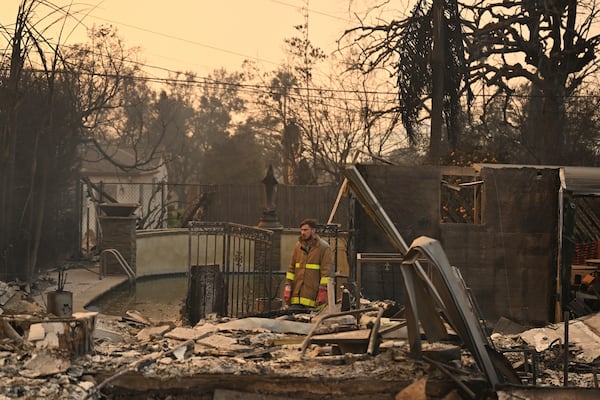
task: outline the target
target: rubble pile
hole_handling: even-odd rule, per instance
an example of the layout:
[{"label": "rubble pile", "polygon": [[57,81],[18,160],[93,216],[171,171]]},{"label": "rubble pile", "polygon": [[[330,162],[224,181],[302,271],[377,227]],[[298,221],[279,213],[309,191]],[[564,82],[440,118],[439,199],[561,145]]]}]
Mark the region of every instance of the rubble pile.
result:
[{"label": "rubble pile", "polygon": [[[165,394],[162,398],[185,398],[185,394],[194,393],[195,398],[213,398],[214,391],[229,388],[251,392],[287,395],[293,387],[297,398],[318,393],[331,395],[337,393],[341,397],[354,394],[353,398],[372,398],[388,392],[390,398],[414,380],[424,376],[428,364],[412,360],[406,355],[407,349],[404,341],[387,341],[378,355],[354,354],[333,354],[330,347],[309,345],[306,355],[302,356],[299,348],[313,324],[298,321],[307,320],[307,315],[300,315],[297,320],[261,318],[224,319],[214,318],[201,321],[194,327],[183,326],[177,321],[155,322],[134,311],[128,313],[127,317],[116,317],[93,313],[75,313],[71,320],[44,314],[43,307],[38,306],[32,315],[3,313],[3,319],[13,330],[17,336],[0,335],[0,399],[15,398],[42,399],[143,398],[148,398],[148,392]],[[74,354],[72,345],[60,339],[60,328],[64,323],[73,324],[82,318],[93,323],[93,345],[89,352]],[[20,301],[31,302],[24,296]]]},{"label": "rubble pile", "polygon": [[[598,334],[600,326],[600,314],[594,314],[569,321],[569,340],[568,353],[565,358],[564,333],[564,324],[550,324],[544,327],[528,329],[521,327],[510,333],[495,331],[491,336],[495,346],[510,360],[516,370],[527,374],[527,383],[557,387],[564,387],[564,372],[565,360],[568,362],[568,368],[569,386],[584,388],[598,388],[597,372],[600,365],[600,338]],[[526,354],[530,355],[528,360]],[[516,323],[511,326],[516,327]]]},{"label": "rubble pile", "polygon": [[17,282],[7,283],[0,281],[0,315],[17,314],[44,315],[45,309],[35,301],[31,296],[31,289],[29,285],[16,283]]},{"label": "rubble pile", "polygon": [[[15,398],[40,399],[212,399],[257,398],[273,400],[285,398],[312,399],[317,396],[329,399],[425,399],[425,393],[447,390],[451,381],[468,377],[472,381],[481,378],[473,357],[454,343],[423,343],[423,361],[412,359],[406,337],[406,324],[392,318],[380,318],[382,313],[368,312],[318,320],[317,315],[287,313],[277,318],[250,317],[235,319],[210,317],[193,326],[184,326],[181,321],[156,321],[133,310],[124,317],[109,316],[93,312],[77,313],[68,318],[50,315],[20,285],[0,283],[0,400]],[[498,331],[491,335],[495,345],[521,374],[524,383],[556,387],[563,386],[563,358],[560,325],[541,328]],[[569,385],[581,387],[596,387],[595,368],[598,358],[596,329],[600,316],[591,316],[572,322],[569,351]],[[438,398],[469,399],[469,388],[465,386],[462,391],[454,385],[454,390]],[[376,327],[381,336],[374,353],[367,332]],[[447,356],[454,361],[443,365],[438,361]],[[413,397],[416,389],[422,397]],[[90,338],[84,333],[94,332]],[[350,326],[360,327],[351,331]]]}]

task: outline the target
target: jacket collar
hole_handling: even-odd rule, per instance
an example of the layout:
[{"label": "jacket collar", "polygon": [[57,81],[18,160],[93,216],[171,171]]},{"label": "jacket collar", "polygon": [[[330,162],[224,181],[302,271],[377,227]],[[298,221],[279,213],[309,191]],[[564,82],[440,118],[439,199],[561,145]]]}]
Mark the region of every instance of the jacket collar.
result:
[{"label": "jacket collar", "polygon": [[308,241],[304,241],[300,235],[299,237],[299,241],[302,249],[308,252],[311,248],[318,246],[320,242],[320,240],[319,236],[315,234],[312,239]]}]

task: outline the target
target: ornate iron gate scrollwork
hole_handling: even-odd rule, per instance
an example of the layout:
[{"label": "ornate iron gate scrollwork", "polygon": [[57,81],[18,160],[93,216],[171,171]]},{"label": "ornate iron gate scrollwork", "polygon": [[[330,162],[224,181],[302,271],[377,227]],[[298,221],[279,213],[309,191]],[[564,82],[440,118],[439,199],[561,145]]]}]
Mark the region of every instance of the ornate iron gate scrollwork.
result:
[{"label": "ornate iron gate scrollwork", "polygon": [[239,317],[265,311],[261,305],[260,299],[273,300],[278,292],[278,278],[273,276],[272,267],[269,263],[272,243],[272,231],[238,224],[222,222],[196,222],[189,223],[189,248],[188,291],[186,299],[186,310],[188,319],[194,324],[200,319],[211,313],[215,313],[222,316]]}]

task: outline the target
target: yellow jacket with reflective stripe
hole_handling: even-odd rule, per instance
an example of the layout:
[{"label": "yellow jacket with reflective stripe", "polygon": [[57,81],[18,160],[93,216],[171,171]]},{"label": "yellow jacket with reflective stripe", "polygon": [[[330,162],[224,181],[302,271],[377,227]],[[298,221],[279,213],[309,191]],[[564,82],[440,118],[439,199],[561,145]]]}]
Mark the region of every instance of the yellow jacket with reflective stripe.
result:
[{"label": "yellow jacket with reflective stripe", "polygon": [[300,304],[311,307],[316,306],[316,299],[318,292],[320,286],[326,286],[331,273],[334,273],[333,258],[333,254],[328,243],[315,235],[312,241],[306,243],[301,239],[296,243],[292,257],[286,276],[286,283],[292,283],[292,290],[290,304]]}]

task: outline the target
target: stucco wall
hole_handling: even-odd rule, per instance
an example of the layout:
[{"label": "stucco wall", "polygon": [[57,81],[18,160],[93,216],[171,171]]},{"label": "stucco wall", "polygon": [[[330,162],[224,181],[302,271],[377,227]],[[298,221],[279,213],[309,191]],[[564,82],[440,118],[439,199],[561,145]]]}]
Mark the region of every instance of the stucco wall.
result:
[{"label": "stucco wall", "polygon": [[[137,231],[136,273],[138,277],[163,274],[169,274],[186,273],[188,269],[188,246],[189,238],[187,229],[170,229],[166,230],[159,230]],[[294,246],[298,239],[300,229],[283,229],[281,237],[280,263],[275,269],[281,271],[286,271],[289,264]],[[337,270],[339,274],[348,274],[348,269],[347,257],[345,253],[346,235],[342,234],[338,240],[338,265]]]},{"label": "stucco wall", "polygon": [[188,229],[170,229],[168,230],[142,231],[137,231],[137,237],[136,272],[138,277],[153,275],[165,274],[186,273],[188,269],[189,260],[188,255]]}]

